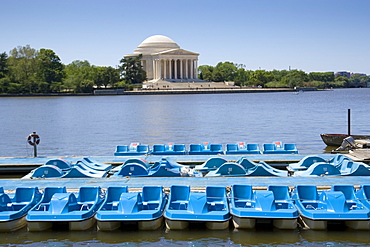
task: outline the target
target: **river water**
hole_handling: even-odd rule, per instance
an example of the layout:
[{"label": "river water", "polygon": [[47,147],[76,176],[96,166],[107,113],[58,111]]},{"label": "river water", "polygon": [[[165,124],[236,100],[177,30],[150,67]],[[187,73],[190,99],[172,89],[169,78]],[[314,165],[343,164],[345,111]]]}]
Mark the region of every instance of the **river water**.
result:
[{"label": "river water", "polygon": [[[325,152],[325,146],[321,140],[320,133],[347,133],[347,109],[351,109],[351,133],[356,134],[370,134],[370,89],[343,89],[330,91],[304,92],[299,94],[283,93],[208,94],[194,95],[179,95],[68,97],[0,97],[1,128],[0,157],[27,157],[33,155],[33,148],[26,143],[26,137],[35,130],[40,135],[41,141],[38,150],[39,156],[60,156],[73,155],[96,156],[112,156],[116,146],[136,142],[150,145],[171,142],[188,144],[205,142],[227,144],[241,141],[260,144],[281,141],[287,143],[296,143],[301,154],[319,154]],[[209,231],[205,229],[192,229],[184,231],[171,231],[167,232],[163,229],[149,232],[130,230],[123,230],[107,233],[92,230],[81,232],[55,231],[36,233],[31,233],[24,229],[14,233],[0,233],[0,246],[22,245],[30,246],[191,246],[362,246],[370,244],[370,234],[366,231],[312,231],[308,230],[282,231],[268,229],[256,230],[241,230]]]},{"label": "river water", "polygon": [[171,142],[188,144],[205,142],[227,144],[241,141],[260,144],[281,141],[287,143],[296,143],[300,153],[304,154],[324,152],[325,146],[321,140],[320,133],[347,133],[347,109],[351,109],[351,134],[369,134],[370,107],[370,88],[368,89],[345,89],[329,91],[306,92],[296,95],[289,92],[283,93],[206,94],[194,95],[159,95],[75,97],[24,97],[0,98],[1,127],[0,157],[21,157],[33,155],[33,149],[26,141],[26,137],[35,130],[41,139],[38,149],[39,156],[59,156],[72,155],[95,156],[112,156],[116,146],[137,142],[150,145]]}]

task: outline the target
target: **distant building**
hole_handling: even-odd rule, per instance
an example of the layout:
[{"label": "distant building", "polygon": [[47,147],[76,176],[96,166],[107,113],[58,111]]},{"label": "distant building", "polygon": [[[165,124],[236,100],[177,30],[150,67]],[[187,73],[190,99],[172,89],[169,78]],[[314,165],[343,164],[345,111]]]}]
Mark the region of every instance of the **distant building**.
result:
[{"label": "distant building", "polygon": [[339,71],[341,72],[337,72],[336,71],[335,76],[343,76],[348,78],[349,79],[351,75],[351,72],[349,71]]},{"label": "distant building", "polygon": [[159,80],[165,80],[174,82],[179,81],[190,81],[197,80],[198,68],[198,53],[191,52],[180,48],[180,46],[171,39],[162,35],[154,35],[146,39],[135,49],[133,54],[124,55],[126,56],[124,57],[137,56],[142,53],[142,65],[147,74],[148,81],[155,82]]}]

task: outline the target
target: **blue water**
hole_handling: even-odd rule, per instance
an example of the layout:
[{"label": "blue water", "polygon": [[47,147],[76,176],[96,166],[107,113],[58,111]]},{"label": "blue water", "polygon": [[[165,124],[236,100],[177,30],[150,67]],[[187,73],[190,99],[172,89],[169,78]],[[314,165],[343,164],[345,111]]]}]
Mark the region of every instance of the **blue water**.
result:
[{"label": "blue water", "polygon": [[[305,92],[297,95],[286,93],[226,94],[182,95],[65,97],[26,97],[0,98],[1,128],[0,156],[22,157],[33,155],[33,148],[26,143],[26,137],[35,130],[40,135],[41,141],[38,150],[39,156],[63,156],[67,155],[112,156],[116,145],[120,145],[138,142],[151,145],[172,142],[188,144],[206,142],[227,144],[242,141],[249,143],[269,143],[277,140],[288,143],[296,143],[301,154],[316,154],[325,152],[325,146],[321,140],[320,133],[347,133],[347,109],[351,109],[351,129],[353,134],[370,134],[370,89],[343,89],[333,91]],[[258,230],[239,230],[211,231],[204,229],[180,231],[127,231],[101,232],[94,230],[79,232],[52,231],[35,233],[23,229],[14,233],[0,233],[0,246],[164,246],[356,246],[367,246],[370,241],[370,233],[366,231],[316,231],[306,230],[284,231],[266,229]]]},{"label": "blue water", "polygon": [[295,95],[291,93],[261,93],[227,94],[126,96],[66,97],[30,97],[0,98],[0,105],[2,133],[2,142],[0,142],[0,156],[7,157],[33,156],[33,149],[26,141],[26,137],[35,130],[42,139],[38,148],[39,156],[85,155],[90,156],[112,156],[116,146],[137,142],[150,145],[171,142],[188,144],[206,142],[226,144],[241,141],[260,144],[278,141],[297,144],[300,153],[322,153],[326,147],[321,140],[320,133],[347,133],[347,109],[351,109],[351,134],[370,134],[369,122],[370,118],[370,89],[344,89],[331,91],[306,92]]}]

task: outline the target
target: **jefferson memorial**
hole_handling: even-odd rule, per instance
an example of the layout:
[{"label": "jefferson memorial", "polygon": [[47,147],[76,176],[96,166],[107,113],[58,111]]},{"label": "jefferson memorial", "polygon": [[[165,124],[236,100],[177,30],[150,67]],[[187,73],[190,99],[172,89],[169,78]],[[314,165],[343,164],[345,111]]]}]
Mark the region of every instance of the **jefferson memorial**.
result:
[{"label": "jefferson memorial", "polygon": [[135,49],[133,54],[129,54],[124,56],[125,57],[137,56],[142,53],[142,65],[147,74],[147,78],[149,82],[167,81],[174,82],[202,81],[197,78],[198,72],[198,53],[191,52],[180,48],[180,46],[168,37],[161,35],[155,35],[147,38]]}]

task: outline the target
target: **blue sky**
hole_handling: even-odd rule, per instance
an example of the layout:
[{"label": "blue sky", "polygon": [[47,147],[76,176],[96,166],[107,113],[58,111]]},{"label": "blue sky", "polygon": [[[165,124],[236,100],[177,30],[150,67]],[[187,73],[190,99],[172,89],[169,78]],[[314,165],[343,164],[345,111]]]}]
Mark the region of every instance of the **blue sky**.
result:
[{"label": "blue sky", "polygon": [[75,60],[88,60],[91,64],[99,66],[117,66],[123,55],[131,53],[143,40],[152,35],[161,34],[170,37],[183,49],[200,53],[199,65],[205,64],[214,66],[219,62],[228,61],[246,65],[247,69],[281,70],[290,68],[306,71],[350,71],[370,74],[370,0],[154,0],[27,0],[0,0],[0,21],[2,28],[0,38],[0,52],[7,52],[20,45],[29,45],[36,49],[46,48],[54,50],[65,65]]}]

